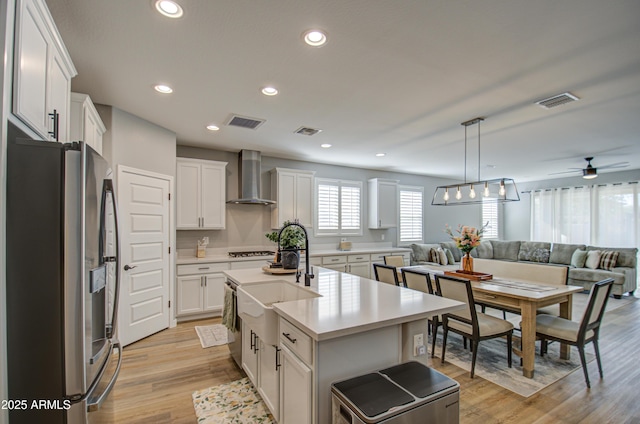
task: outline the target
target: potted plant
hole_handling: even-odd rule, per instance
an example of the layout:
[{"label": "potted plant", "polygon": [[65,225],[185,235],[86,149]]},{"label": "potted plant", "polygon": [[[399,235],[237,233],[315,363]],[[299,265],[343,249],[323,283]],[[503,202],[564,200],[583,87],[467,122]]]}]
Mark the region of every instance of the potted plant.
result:
[{"label": "potted plant", "polygon": [[[306,248],[305,243],[305,234],[303,229],[296,225],[286,226],[294,223],[290,221],[284,221],[280,236],[279,245],[279,250],[277,253],[276,261],[281,262],[284,269],[298,269],[300,257],[299,251]],[[278,243],[278,237],[280,230],[264,234],[272,242]]]}]

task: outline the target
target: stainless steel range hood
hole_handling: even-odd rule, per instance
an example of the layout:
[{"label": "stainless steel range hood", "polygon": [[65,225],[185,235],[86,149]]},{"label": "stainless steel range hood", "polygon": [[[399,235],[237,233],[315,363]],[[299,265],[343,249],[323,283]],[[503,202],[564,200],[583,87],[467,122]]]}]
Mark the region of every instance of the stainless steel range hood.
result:
[{"label": "stainless steel range hood", "polygon": [[261,169],[261,154],[259,151],[245,150],[241,150],[239,156],[239,182],[240,198],[227,201],[227,203],[242,204],[268,205],[275,204],[275,201],[268,199],[264,199],[260,197],[261,191],[261,181],[260,177]]}]

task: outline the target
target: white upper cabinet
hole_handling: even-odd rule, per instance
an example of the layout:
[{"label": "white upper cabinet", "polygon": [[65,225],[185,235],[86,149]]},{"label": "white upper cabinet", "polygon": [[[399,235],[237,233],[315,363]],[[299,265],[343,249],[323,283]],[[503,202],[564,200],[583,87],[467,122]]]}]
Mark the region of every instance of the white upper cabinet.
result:
[{"label": "white upper cabinet", "polygon": [[272,228],[280,228],[285,220],[293,221],[297,219],[299,223],[309,228],[313,226],[313,200],[314,178],[315,172],[280,168],[276,168],[271,171],[271,181],[272,199],[277,202],[272,208]]},{"label": "white upper cabinet", "polygon": [[226,204],[226,162],[222,162],[201,160],[177,158],[177,230],[194,229],[225,229]]},{"label": "white upper cabinet", "polygon": [[70,122],[70,141],[83,141],[99,153],[102,154],[102,139],[106,129],[93,103],[88,95],[79,93],[71,93]]},{"label": "white upper cabinet", "polygon": [[376,178],[368,180],[369,219],[369,229],[383,229],[396,227],[398,219],[397,212],[398,181]]},{"label": "white upper cabinet", "polygon": [[77,72],[64,45],[44,0],[18,0],[16,7],[16,27],[14,51],[13,98],[13,113],[44,139],[50,140],[65,141],[69,140],[70,104],[70,82]]}]

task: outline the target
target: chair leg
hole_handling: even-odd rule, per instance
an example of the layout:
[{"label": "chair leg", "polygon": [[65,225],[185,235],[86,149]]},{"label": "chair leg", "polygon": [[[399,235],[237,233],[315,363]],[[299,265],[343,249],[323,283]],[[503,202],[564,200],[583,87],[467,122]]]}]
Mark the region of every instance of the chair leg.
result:
[{"label": "chair leg", "polygon": [[470,340],[470,342],[472,349],[472,362],[471,369],[470,378],[474,378],[475,362],[476,364],[478,342],[474,340]]},{"label": "chair leg", "polygon": [[432,334],[432,348],[431,357],[434,358],[435,356],[435,350],[437,334],[439,320],[437,316],[435,316],[432,321],[432,325],[433,329]]},{"label": "chair leg", "polygon": [[511,368],[512,366],[512,333],[508,333],[510,334],[507,334],[508,354],[508,367]]},{"label": "chair leg", "polygon": [[445,361],[446,341],[447,341],[448,329],[446,326],[443,326],[443,336],[442,355],[441,362],[443,365]]},{"label": "chair leg", "polygon": [[586,361],[585,354],[584,345],[580,346],[578,346],[579,353],[582,366],[585,379],[588,388],[590,388],[590,383]]},{"label": "chair leg", "polygon": [[600,377],[602,380],[603,376],[603,373],[600,355],[599,351],[598,340],[594,338],[593,342],[596,358],[597,363]]},{"label": "chair leg", "polygon": [[546,352],[547,346],[547,340],[543,338],[541,340],[540,355],[543,357]]}]

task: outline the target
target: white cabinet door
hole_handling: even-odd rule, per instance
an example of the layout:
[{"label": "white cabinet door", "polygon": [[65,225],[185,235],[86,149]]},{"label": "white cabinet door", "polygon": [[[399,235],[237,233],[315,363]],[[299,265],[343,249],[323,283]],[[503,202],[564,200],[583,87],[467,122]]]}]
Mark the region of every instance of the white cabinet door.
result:
[{"label": "white cabinet door", "polygon": [[226,162],[208,161],[178,158],[177,163],[177,230],[200,229],[225,229],[226,204]]},{"label": "white cabinet door", "polygon": [[248,326],[243,323],[242,328],[242,367],[255,387],[258,387],[257,371],[258,363],[258,349],[257,345],[260,341],[258,337]]},{"label": "white cabinet door", "polygon": [[102,139],[106,129],[94,105],[89,96],[85,94],[72,92],[70,100],[70,116],[69,139],[73,141],[83,141],[99,153],[102,154]]},{"label": "white cabinet door", "polygon": [[203,298],[203,311],[222,310],[224,301],[224,290],[225,276],[222,274],[209,274],[203,276],[204,282],[203,291],[204,289]]},{"label": "white cabinet door", "polygon": [[[77,74],[44,0],[19,0],[16,4],[16,32],[14,48],[14,77],[13,112],[24,122],[45,139],[67,141],[69,136],[70,80]],[[54,137],[48,133],[54,131],[54,121],[57,131]],[[58,118],[52,117],[55,109]]]},{"label": "white cabinet door", "polygon": [[226,163],[214,162],[216,163],[203,163],[201,166],[201,177],[202,181],[201,188],[201,205],[202,227],[209,229],[225,229],[226,199],[225,183],[226,179],[225,171]]},{"label": "white cabinet door", "polygon": [[360,262],[362,263],[357,263],[349,264],[348,267],[348,273],[360,276],[366,278],[370,278],[370,270],[371,266],[369,262]]},{"label": "white cabinet door", "polygon": [[369,222],[368,224],[370,229],[379,229],[392,228],[397,226],[397,185],[398,181],[394,180],[387,180],[375,178],[369,180],[368,184],[369,202]]},{"label": "white cabinet door", "polygon": [[285,345],[281,349],[282,367],[281,389],[280,396],[281,404],[280,413],[280,424],[310,424],[312,420],[312,370],[292,353]]},{"label": "white cabinet door", "polygon": [[280,395],[279,390],[280,370],[279,357],[280,353],[278,347],[267,345],[260,341],[259,356],[259,384],[258,391],[262,398],[277,422],[279,418],[279,399]]},{"label": "white cabinet door", "polygon": [[176,314],[179,315],[202,312],[203,308],[203,299],[202,295],[203,291],[203,280],[201,275],[192,275],[190,276],[183,276],[177,277],[177,306]]},{"label": "white cabinet door", "polygon": [[284,221],[293,221],[297,219],[300,223],[306,227],[313,227],[313,187],[314,171],[307,171],[279,168],[275,168],[272,172],[272,196],[275,196],[276,203],[273,207],[272,212],[272,228],[280,228]]}]

